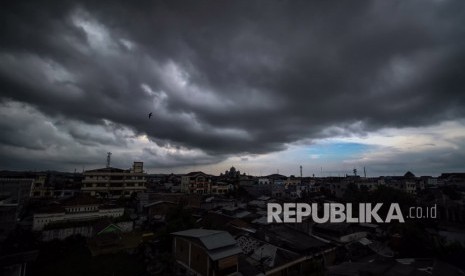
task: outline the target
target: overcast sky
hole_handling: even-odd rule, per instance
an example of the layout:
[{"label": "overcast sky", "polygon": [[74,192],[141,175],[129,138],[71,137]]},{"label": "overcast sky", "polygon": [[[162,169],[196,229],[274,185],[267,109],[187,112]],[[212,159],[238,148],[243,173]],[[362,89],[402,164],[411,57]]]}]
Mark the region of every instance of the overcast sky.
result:
[{"label": "overcast sky", "polygon": [[369,175],[400,175],[409,170],[418,175],[437,175],[442,172],[465,171],[465,1],[432,0],[404,1],[169,1],[114,1],[110,4],[102,1],[38,1],[1,3],[0,12],[0,169],[31,170],[49,169],[71,171],[105,166],[107,152],[112,152],[112,166],[127,168],[135,161],[142,161],[150,173],[185,172],[196,170],[217,174],[233,166],[248,174],[263,175],[277,172],[298,175],[301,164],[305,175],[344,175],[356,167],[360,173],[365,166]]}]

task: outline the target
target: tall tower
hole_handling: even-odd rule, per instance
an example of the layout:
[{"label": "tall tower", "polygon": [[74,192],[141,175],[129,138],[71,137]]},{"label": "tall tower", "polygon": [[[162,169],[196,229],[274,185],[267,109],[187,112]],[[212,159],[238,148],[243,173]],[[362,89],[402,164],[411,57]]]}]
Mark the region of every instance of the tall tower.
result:
[{"label": "tall tower", "polygon": [[109,168],[110,167],[111,155],[113,153],[109,152],[107,154],[107,162],[106,167]]}]

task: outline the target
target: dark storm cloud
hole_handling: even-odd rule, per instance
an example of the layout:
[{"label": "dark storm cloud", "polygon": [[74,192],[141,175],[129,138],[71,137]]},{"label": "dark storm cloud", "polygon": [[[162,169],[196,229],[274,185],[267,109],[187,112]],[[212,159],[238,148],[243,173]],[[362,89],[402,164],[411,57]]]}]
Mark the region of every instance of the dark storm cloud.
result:
[{"label": "dark storm cloud", "polygon": [[[346,1],[159,1],[143,3],[93,1],[89,2],[58,1],[45,3],[19,3],[3,4],[0,13],[0,83],[3,100],[22,102],[35,107],[47,117],[69,119],[87,124],[105,125],[104,131],[111,132],[119,127],[129,127],[137,134],[146,134],[160,146],[174,145],[202,150],[211,156],[265,153],[284,149],[288,143],[340,134],[361,133],[385,127],[421,126],[464,117],[465,113],[465,3],[461,1]],[[77,124],[65,130],[68,136],[83,145],[101,145],[106,143],[128,147],[123,136],[113,135],[112,139]],[[25,133],[5,129],[1,144],[37,148],[50,146],[41,142],[28,143],[15,137]],[[214,162],[219,159],[206,157],[201,162]],[[173,165],[185,162],[173,157]],[[30,130],[42,137],[41,130]],[[148,112],[153,112],[152,120],[147,118]],[[143,153],[150,156],[150,149]]]}]

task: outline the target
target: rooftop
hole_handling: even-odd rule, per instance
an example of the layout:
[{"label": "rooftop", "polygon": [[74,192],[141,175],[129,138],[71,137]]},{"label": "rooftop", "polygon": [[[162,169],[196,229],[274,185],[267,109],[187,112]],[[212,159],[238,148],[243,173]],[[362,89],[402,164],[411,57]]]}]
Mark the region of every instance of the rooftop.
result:
[{"label": "rooftop", "polygon": [[65,206],[70,206],[89,205],[97,205],[101,203],[103,201],[102,200],[86,195],[78,195],[76,196],[71,198],[65,199],[67,200],[62,201],[62,205]]},{"label": "rooftop", "polygon": [[355,262],[347,263],[347,262],[337,265],[328,267],[328,271],[327,275],[331,276],[333,275],[344,276],[373,275],[396,275],[400,276],[421,275],[464,275],[463,271],[453,266],[437,260],[431,259],[399,259],[395,260],[385,260],[387,261],[378,260],[371,262]]},{"label": "rooftop", "polygon": [[208,176],[208,175],[201,171],[194,171],[196,172],[191,172],[186,174],[186,176],[194,176],[199,175]]},{"label": "rooftop", "polygon": [[297,252],[312,251],[328,246],[328,244],[314,237],[305,234],[289,227],[283,225],[279,225],[281,226],[274,227],[266,231],[266,235],[268,235],[270,239],[270,243],[279,245]]},{"label": "rooftop", "polygon": [[112,167],[105,167],[107,168],[102,168],[90,170],[85,171],[84,173],[116,173],[127,172],[130,170],[126,170]]},{"label": "rooftop", "polygon": [[212,260],[217,260],[225,257],[230,256],[241,253],[241,249],[237,246],[236,242],[232,236],[228,232],[224,231],[215,230],[199,229],[191,229],[189,230],[181,231],[172,233],[172,235],[190,238],[198,239],[207,250],[209,255]]},{"label": "rooftop", "polygon": [[232,236],[228,232],[224,231],[215,230],[199,229],[192,229],[188,230],[172,233],[174,235],[194,238],[198,238],[203,244],[209,250],[236,244],[236,242]]}]

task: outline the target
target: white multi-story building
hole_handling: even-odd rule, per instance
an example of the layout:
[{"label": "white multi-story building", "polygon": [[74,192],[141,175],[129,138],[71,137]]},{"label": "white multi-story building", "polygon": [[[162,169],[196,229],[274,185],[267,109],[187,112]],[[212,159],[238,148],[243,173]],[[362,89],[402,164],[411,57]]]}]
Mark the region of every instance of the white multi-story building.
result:
[{"label": "white multi-story building", "polygon": [[146,190],[147,175],[143,170],[143,162],[134,162],[132,169],[126,170],[110,167],[93,170],[84,171],[84,177],[81,188],[82,192],[89,195],[99,197],[115,198],[124,197],[128,197],[133,193],[142,192]]},{"label": "white multi-story building", "polygon": [[43,229],[46,225],[59,223],[74,222],[91,221],[106,217],[111,218],[120,217],[124,215],[124,208],[114,205],[105,205],[100,203],[98,199],[85,196],[80,196],[67,200],[60,205],[51,207],[35,213],[33,217],[33,226],[32,230],[39,231]]}]

